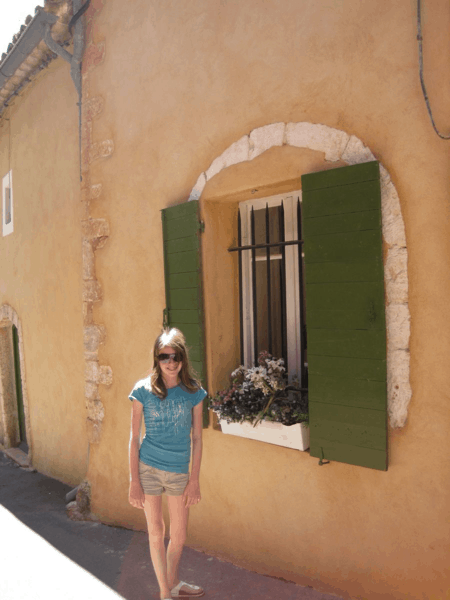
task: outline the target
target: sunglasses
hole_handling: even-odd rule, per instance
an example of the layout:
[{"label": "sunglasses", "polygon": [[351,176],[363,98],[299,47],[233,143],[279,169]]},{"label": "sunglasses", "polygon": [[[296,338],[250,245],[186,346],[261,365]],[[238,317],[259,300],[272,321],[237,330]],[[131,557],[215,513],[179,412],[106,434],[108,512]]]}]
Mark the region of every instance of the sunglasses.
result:
[{"label": "sunglasses", "polygon": [[172,354],[160,353],[157,358],[160,363],[166,364],[170,362],[170,360],[171,360],[176,363],[182,362],[181,361],[181,355],[174,353],[176,354]]}]

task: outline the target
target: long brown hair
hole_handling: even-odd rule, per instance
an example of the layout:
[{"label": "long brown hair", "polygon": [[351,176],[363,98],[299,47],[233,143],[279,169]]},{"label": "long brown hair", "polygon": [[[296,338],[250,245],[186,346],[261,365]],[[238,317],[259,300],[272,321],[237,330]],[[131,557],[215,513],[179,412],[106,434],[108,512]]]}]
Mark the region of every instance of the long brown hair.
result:
[{"label": "long brown hair", "polygon": [[188,391],[194,393],[202,386],[190,364],[185,338],[182,332],[176,328],[165,328],[157,338],[154,345],[153,352],[153,367],[150,373],[150,380],[152,393],[162,399],[167,398],[167,390],[158,360],[160,350],[166,346],[171,347],[181,356],[182,366],[178,375],[183,385]]}]

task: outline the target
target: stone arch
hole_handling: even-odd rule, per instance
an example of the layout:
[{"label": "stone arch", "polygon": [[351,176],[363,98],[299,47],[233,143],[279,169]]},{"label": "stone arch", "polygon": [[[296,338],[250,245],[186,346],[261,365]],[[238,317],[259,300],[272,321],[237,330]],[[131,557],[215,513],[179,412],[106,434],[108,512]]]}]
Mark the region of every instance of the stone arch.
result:
[{"label": "stone arch", "polygon": [[[407,251],[405,231],[398,194],[387,170],[380,162],[383,242],[387,250],[384,268],[386,303],[388,414],[391,427],[403,427],[406,423],[409,403],[411,398],[409,341],[410,335],[410,316],[408,298]],[[252,160],[272,147],[290,146],[318,151],[325,153],[325,160],[331,162],[342,161],[350,165],[377,160],[370,149],[358,138],[343,131],[320,124],[299,122],[297,123],[274,123],[255,129],[235,142],[213,161],[207,170],[201,173],[189,196],[189,200],[200,200],[205,184],[223,169],[236,164]]]},{"label": "stone arch", "polygon": [[14,361],[12,345],[12,326],[17,328],[19,342],[19,354],[25,421],[26,434],[28,447],[28,457],[31,458],[31,432],[29,414],[29,406],[25,375],[22,325],[17,313],[11,306],[5,304],[0,307],[0,433],[3,443],[6,448],[18,445],[20,438],[17,410],[17,403],[14,376]]}]

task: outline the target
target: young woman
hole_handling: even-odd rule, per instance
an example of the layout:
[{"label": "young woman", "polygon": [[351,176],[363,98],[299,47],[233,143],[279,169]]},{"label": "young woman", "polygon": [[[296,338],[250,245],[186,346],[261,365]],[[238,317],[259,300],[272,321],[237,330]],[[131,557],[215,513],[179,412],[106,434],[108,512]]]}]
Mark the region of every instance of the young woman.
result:
[{"label": "young woman", "polygon": [[[178,567],[186,537],[189,507],[198,503],[201,499],[199,476],[202,452],[202,401],[207,394],[192,373],[186,349],[185,338],[179,329],[164,330],[155,342],[153,367],[149,376],[137,382],[129,396],[133,403],[131,422],[130,455],[130,478],[129,501],[134,507],[144,509],[148,526],[150,554],[160,589],[160,598],[164,600],[175,598],[196,598],[204,595],[203,588],[178,580]],[[164,543],[165,529],[162,512],[162,492],[167,494],[170,522],[170,539],[166,555]],[[140,432],[142,415],[144,415],[146,434],[140,447]],[[191,444],[190,432],[192,426],[192,463],[190,476],[189,471]]]}]

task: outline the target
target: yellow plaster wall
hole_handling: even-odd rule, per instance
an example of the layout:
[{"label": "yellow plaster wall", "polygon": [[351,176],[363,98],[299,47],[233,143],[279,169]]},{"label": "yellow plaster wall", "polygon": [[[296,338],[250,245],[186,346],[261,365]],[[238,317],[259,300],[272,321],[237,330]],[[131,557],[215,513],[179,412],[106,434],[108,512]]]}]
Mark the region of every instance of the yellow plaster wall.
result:
[{"label": "yellow plaster wall", "polygon": [[[100,362],[112,366],[115,385],[101,390],[105,413],[101,443],[92,447],[88,477],[93,487],[92,510],[105,521],[136,528],[145,527],[143,514],[127,505],[128,473],[127,455],[130,417],[129,390],[149,367],[149,351],[162,322],[164,293],[160,209],[186,200],[199,175],[231,144],[255,128],[271,123],[309,121],[340,129],[361,139],[387,168],[399,194],[407,236],[411,337],[411,382],[413,394],[406,427],[389,433],[389,470],[385,473],[338,463],[320,467],[308,454],[229,436],[210,428],[204,431],[204,454],[201,480],[203,501],[191,511],[188,543],[258,571],[309,584],[323,590],[361,598],[449,598],[449,480],[445,459],[450,450],[449,419],[450,281],[448,277],[450,249],[448,145],[432,132],[418,82],[415,2],[345,0],[338,2],[309,0],[280,2],[199,0],[189,3],[136,0],[132,5],[110,0],[96,17],[93,42],[106,44],[105,60],[89,74],[89,94],[105,99],[104,112],[93,124],[93,140],[114,139],[115,152],[110,158],[91,165],[92,182],[102,181],[103,195],[91,204],[92,217],[109,219],[111,234],[107,245],[96,253],[96,268],[105,299],[94,307],[95,322],[105,324],[108,340],[100,349]],[[212,229],[229,220],[241,192],[256,188],[273,193],[296,188],[301,173],[340,165],[325,163],[322,154],[286,147],[272,149],[253,161],[226,169],[207,184],[202,209],[206,223],[204,245],[223,253],[232,231]],[[236,358],[236,306],[219,293],[236,268],[229,261],[218,274],[219,255],[211,257],[205,280],[210,382],[225,375],[214,369],[225,356],[231,365]],[[450,53],[440,50],[449,46],[450,8],[445,0],[438,0],[424,8],[424,35],[427,39],[426,76],[436,118],[443,127],[450,122],[448,109]],[[220,315],[231,316],[234,327],[213,331]]]},{"label": "yellow plaster wall", "polygon": [[78,118],[77,97],[66,62],[59,60],[52,63],[15,101],[7,111],[0,127],[0,177],[12,169],[14,209],[14,233],[0,238],[0,302],[12,305],[22,322],[25,371],[22,375],[26,383],[30,417],[32,463],[40,471],[74,486],[81,481],[87,469],[87,440],[84,421],[83,352],[81,269],[81,204],[79,198]]}]

